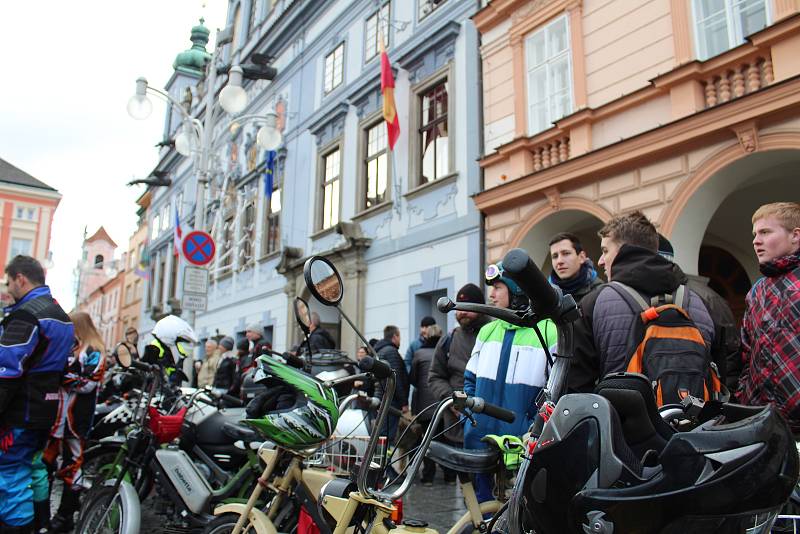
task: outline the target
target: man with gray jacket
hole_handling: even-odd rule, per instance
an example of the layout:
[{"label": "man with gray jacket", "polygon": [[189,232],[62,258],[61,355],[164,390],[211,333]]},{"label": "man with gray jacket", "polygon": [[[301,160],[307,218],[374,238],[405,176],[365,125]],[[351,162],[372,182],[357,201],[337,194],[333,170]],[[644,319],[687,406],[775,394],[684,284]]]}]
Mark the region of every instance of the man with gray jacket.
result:
[{"label": "man with gray jacket", "polygon": [[[597,382],[609,373],[625,371],[632,348],[628,346],[630,330],[634,312],[620,293],[605,283],[585,296],[581,301],[582,317],[575,324],[575,354],[571,360],[568,378],[568,390],[575,392],[591,392]],[[685,275],[668,260],[658,254],[658,234],[653,224],[639,211],[614,217],[598,232],[601,239],[601,257],[597,265],[605,269],[607,280],[620,282],[634,289],[648,302],[653,297],[675,293],[685,280]],[[702,300],[694,291],[687,289],[689,295],[686,310],[703,336],[707,349],[712,346],[714,339],[714,324]]]}]

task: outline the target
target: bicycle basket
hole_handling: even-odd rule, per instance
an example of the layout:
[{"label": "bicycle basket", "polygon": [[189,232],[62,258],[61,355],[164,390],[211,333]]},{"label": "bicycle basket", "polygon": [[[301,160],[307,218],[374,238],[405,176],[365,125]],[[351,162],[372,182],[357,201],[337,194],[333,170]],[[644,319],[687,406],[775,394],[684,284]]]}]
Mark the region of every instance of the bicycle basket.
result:
[{"label": "bicycle basket", "polygon": [[149,422],[148,423],[149,427],[155,436],[159,444],[169,443],[180,436],[182,426],[187,409],[186,407],[182,408],[174,415],[161,415],[155,407],[151,406],[148,409]]}]

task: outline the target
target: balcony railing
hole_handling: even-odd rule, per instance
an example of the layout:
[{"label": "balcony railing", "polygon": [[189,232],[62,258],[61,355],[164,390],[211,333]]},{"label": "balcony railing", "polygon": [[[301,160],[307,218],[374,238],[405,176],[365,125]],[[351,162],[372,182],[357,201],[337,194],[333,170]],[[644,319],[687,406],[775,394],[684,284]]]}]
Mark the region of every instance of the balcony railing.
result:
[{"label": "balcony railing", "polygon": [[731,66],[727,66],[721,70],[712,74],[702,82],[704,91],[706,108],[710,108],[756,91],[771,84],[774,80],[774,75],[771,57],[768,53],[755,56]]},{"label": "balcony railing", "polygon": [[533,156],[533,163],[534,171],[539,171],[565,161],[570,157],[570,138],[566,136],[560,138],[545,142],[531,149]]}]

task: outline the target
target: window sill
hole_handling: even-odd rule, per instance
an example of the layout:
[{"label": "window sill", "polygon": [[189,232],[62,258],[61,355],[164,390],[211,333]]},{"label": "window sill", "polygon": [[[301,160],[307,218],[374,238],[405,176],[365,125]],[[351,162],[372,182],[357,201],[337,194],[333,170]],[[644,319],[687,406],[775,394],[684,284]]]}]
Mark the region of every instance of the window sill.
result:
[{"label": "window sill", "polygon": [[351,220],[356,221],[362,220],[367,218],[373,215],[386,211],[391,208],[392,204],[391,200],[386,200],[379,204],[363,210],[351,218]]},{"label": "window sill", "polygon": [[313,233],[309,236],[312,240],[320,238],[327,235],[335,232],[336,225],[335,225],[328,228],[319,230]]},{"label": "window sill", "polygon": [[270,260],[280,256],[281,252],[281,249],[277,249],[277,250],[261,256],[258,260],[259,264]]},{"label": "window sill", "polygon": [[458,172],[453,172],[438,179],[416,187],[403,195],[407,199],[418,196],[430,190],[455,182],[458,177]]}]

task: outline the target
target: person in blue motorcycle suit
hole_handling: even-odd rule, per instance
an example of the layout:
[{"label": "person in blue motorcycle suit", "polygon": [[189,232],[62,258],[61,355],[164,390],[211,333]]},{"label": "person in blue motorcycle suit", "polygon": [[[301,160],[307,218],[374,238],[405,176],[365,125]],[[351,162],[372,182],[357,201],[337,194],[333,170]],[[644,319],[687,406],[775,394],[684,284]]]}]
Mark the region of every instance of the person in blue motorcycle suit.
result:
[{"label": "person in blue motorcycle suit", "polygon": [[69,355],[75,340],[73,326],[69,317],[53,298],[45,280],[44,270],[37,259],[17,254],[5,268],[7,291],[15,299],[15,304],[5,309],[5,317],[0,324],[0,532],[10,534],[33,532],[34,511],[32,481],[32,461],[43,449],[50,430],[56,419],[60,399],[59,390]]},{"label": "person in blue motorcycle suit", "polygon": [[[483,398],[487,401],[512,411],[517,415],[514,423],[507,423],[483,414],[474,414],[477,425],[466,424],[464,432],[464,448],[469,449],[487,448],[481,439],[488,434],[521,436],[527,432],[537,413],[536,399],[541,389],[545,386],[548,374],[547,358],[542,344],[534,329],[515,326],[501,320],[495,320],[481,327],[464,374],[464,390],[466,394]],[[488,266],[485,275],[485,282],[491,286],[490,299],[494,306],[513,309],[523,309],[529,305],[529,300],[518,285],[504,274],[502,262]],[[475,490],[479,502],[493,500],[491,475],[475,474]],[[537,325],[548,348],[552,354],[557,344],[556,327],[552,321],[544,320]]]}]

